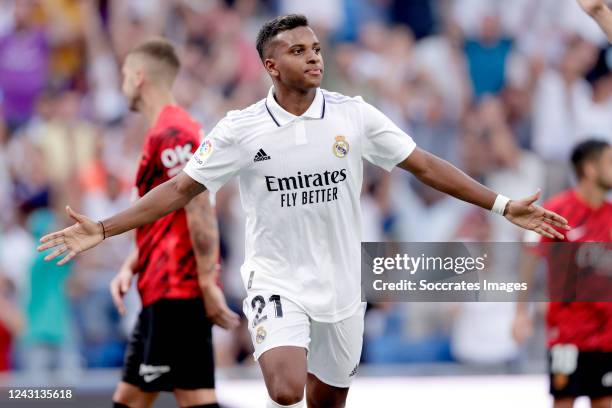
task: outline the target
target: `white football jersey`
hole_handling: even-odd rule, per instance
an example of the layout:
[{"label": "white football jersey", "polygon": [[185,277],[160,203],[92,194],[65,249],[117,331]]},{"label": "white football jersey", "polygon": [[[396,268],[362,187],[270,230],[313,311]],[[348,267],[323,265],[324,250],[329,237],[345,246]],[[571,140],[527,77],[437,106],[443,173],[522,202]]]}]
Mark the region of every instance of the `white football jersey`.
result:
[{"label": "white football jersey", "polygon": [[379,111],[358,97],[353,98],[319,89],[312,104],[302,116],[296,116],[284,110],[276,101],[272,87],[266,98],[243,110],[229,112],[206,137],[183,171],[214,193],[233,176],[240,176],[239,186],[242,205],[246,213],[245,260],[240,272],[247,290],[262,290],[288,298],[303,308],[313,320],[324,322],[340,321],[356,313],[360,304],[360,236],[360,197],[363,173],[363,158],[389,171],[408,156],[415,148],[413,140]]}]

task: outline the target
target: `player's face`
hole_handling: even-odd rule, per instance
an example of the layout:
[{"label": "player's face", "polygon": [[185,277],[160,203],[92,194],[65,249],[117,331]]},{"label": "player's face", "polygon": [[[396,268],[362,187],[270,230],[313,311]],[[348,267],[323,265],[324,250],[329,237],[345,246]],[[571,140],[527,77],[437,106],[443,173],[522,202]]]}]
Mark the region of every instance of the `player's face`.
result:
[{"label": "player's face", "polygon": [[142,82],[143,71],[138,62],[138,58],[135,58],[130,54],[126,59],[122,68],[123,80],[122,87],[122,91],[128,103],[130,110],[134,111],[138,111],[138,106],[141,98],[140,89]]},{"label": "player's face", "polygon": [[612,190],[612,147],[608,147],[602,153],[599,159],[596,164],[597,174],[597,181],[600,187],[607,190]]},{"label": "player's face", "polygon": [[321,47],[318,39],[311,28],[307,27],[297,27],[297,28],[279,33],[276,37],[273,44],[273,52],[271,58],[267,60],[266,66],[270,74],[288,87],[302,90],[306,90],[319,87],[323,78],[324,64],[321,52]]}]

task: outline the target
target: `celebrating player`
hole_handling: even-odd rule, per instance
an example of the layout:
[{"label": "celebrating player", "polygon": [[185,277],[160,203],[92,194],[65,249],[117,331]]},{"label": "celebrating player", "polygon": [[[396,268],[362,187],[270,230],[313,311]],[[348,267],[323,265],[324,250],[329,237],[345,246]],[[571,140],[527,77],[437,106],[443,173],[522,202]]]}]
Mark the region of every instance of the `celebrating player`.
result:
[{"label": "celebrating player", "polygon": [[[122,381],[118,385],[114,395],[115,407],[150,407],[159,391],[173,391],[180,407],[217,407],[214,385],[214,367],[211,332],[212,322],[228,329],[238,325],[238,316],[227,307],[224,297],[216,282],[217,276],[218,236],[215,216],[207,193],[194,195],[184,209],[180,208],[150,224],[140,226],[136,232],[137,249],[128,258],[111,284],[111,295],[121,314],[125,310],[122,299],[134,276],[138,276],[138,287],[143,307],[127,349]],[[123,66],[123,90],[131,109],[144,115],[150,127],[146,137],[136,181],[139,196],[144,196],[147,192],[178,174],[200,143],[199,137],[200,127],[185,110],[176,105],[171,89],[180,65],[173,46],[165,40],[155,39],[144,43],[129,53]],[[70,215],[78,222],[84,218],[68,209]]]},{"label": "celebrating player", "polygon": [[[550,382],[550,390],[555,400],[554,408],[571,408],[576,397],[585,395],[591,398],[592,408],[609,408],[612,404],[612,304],[604,302],[550,302],[546,319],[548,335]],[[606,201],[606,195],[612,188],[612,149],[606,141],[588,140],[578,145],[572,155],[572,163],[579,181],[577,187],[561,193],[545,202],[544,207],[567,218],[574,228],[556,241],[571,242],[610,242],[612,235],[612,204]],[[524,342],[532,330],[532,322],[527,309],[527,303],[521,302],[517,304],[517,312],[513,326],[513,337],[520,343]],[[528,251],[524,258],[524,278],[532,281],[539,250],[534,252]],[[542,246],[541,252],[549,258],[549,279],[553,281],[566,281],[561,276],[555,276],[563,267],[556,270],[554,255],[547,254]],[[542,237],[541,242],[553,242],[550,238]],[[564,258],[559,262],[568,262]]]},{"label": "celebrating player", "polygon": [[416,147],[412,139],[375,108],[358,97],[353,98],[320,89],[324,68],[320,42],[303,15],[289,15],[275,18],[262,26],[257,39],[257,50],[273,84],[266,98],[243,110],[229,112],[204,140],[183,171],[171,180],[156,187],[125,211],[97,223],[79,214],[75,225],[42,238],[40,250],[55,248],[46,258],[52,259],[62,255],[61,264],[109,237],[149,223],[183,206],[205,189],[215,192],[233,176],[240,176],[241,200],[246,213],[246,254],[241,273],[248,294],[244,303],[257,359],[261,366],[269,396],[267,407],[304,407],[304,387],[309,408],[344,406],[350,384],[357,370],[362,346],[364,306],[360,298],[360,197],[364,158],[388,171],[398,166],[412,173],[423,182],[457,198],[496,212],[515,224],[552,238],[561,234],[552,227],[569,228],[565,219],[534,204],[540,193],[522,200],[510,200],[484,187],[450,164]]}]

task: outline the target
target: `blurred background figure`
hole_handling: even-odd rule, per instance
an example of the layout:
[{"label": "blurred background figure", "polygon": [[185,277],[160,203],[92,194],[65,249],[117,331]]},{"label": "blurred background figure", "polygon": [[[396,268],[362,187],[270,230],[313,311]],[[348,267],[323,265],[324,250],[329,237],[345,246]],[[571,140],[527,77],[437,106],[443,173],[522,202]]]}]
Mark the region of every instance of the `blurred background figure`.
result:
[{"label": "blurred background figure", "polygon": [[[78,378],[81,364],[76,347],[76,337],[73,331],[73,317],[68,293],[67,282],[73,266],[69,265],[59,266],[44,262],[44,254],[36,254],[29,270],[29,289],[26,293],[25,304],[27,326],[22,341],[22,353],[23,367],[39,386],[48,383],[52,378],[52,373],[57,374],[61,381],[73,382]],[[53,212],[43,209],[38,209],[31,214],[28,221],[28,229],[32,235],[36,236],[51,227],[59,226],[59,221]]]},{"label": "blurred background figure", "polygon": [[15,286],[8,276],[1,272],[0,277],[0,372],[7,372],[15,367],[13,360],[13,350],[16,342],[16,338],[23,332],[25,321],[24,317],[17,303]]}]

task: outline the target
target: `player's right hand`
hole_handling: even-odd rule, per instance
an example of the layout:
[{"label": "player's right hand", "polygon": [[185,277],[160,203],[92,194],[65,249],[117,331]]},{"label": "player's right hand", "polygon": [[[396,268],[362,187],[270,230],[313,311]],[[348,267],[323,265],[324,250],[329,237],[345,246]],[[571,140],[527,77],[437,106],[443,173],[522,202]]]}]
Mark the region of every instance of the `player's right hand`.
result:
[{"label": "player's right hand", "polygon": [[528,338],[532,336],[533,332],[533,321],[527,312],[517,312],[517,313],[512,324],[512,336],[518,345],[523,344]]},{"label": "player's right hand", "polygon": [[128,268],[122,268],[118,274],[114,277],[110,284],[110,292],[114,303],[118,311],[121,316],[125,315],[126,311],[125,305],[123,299],[130,287],[132,278],[133,278],[134,274],[132,270]]},{"label": "player's right hand", "polygon": [[53,248],[56,249],[44,258],[47,262],[61,255],[67,253],[64,257],[57,262],[57,265],[62,265],[68,262],[78,254],[99,244],[104,239],[102,226],[98,223],[81,214],[75,213],[68,205],[65,212],[77,223],[60,231],[48,234],[44,236],[40,239],[41,245],[36,249],[40,252]]}]

